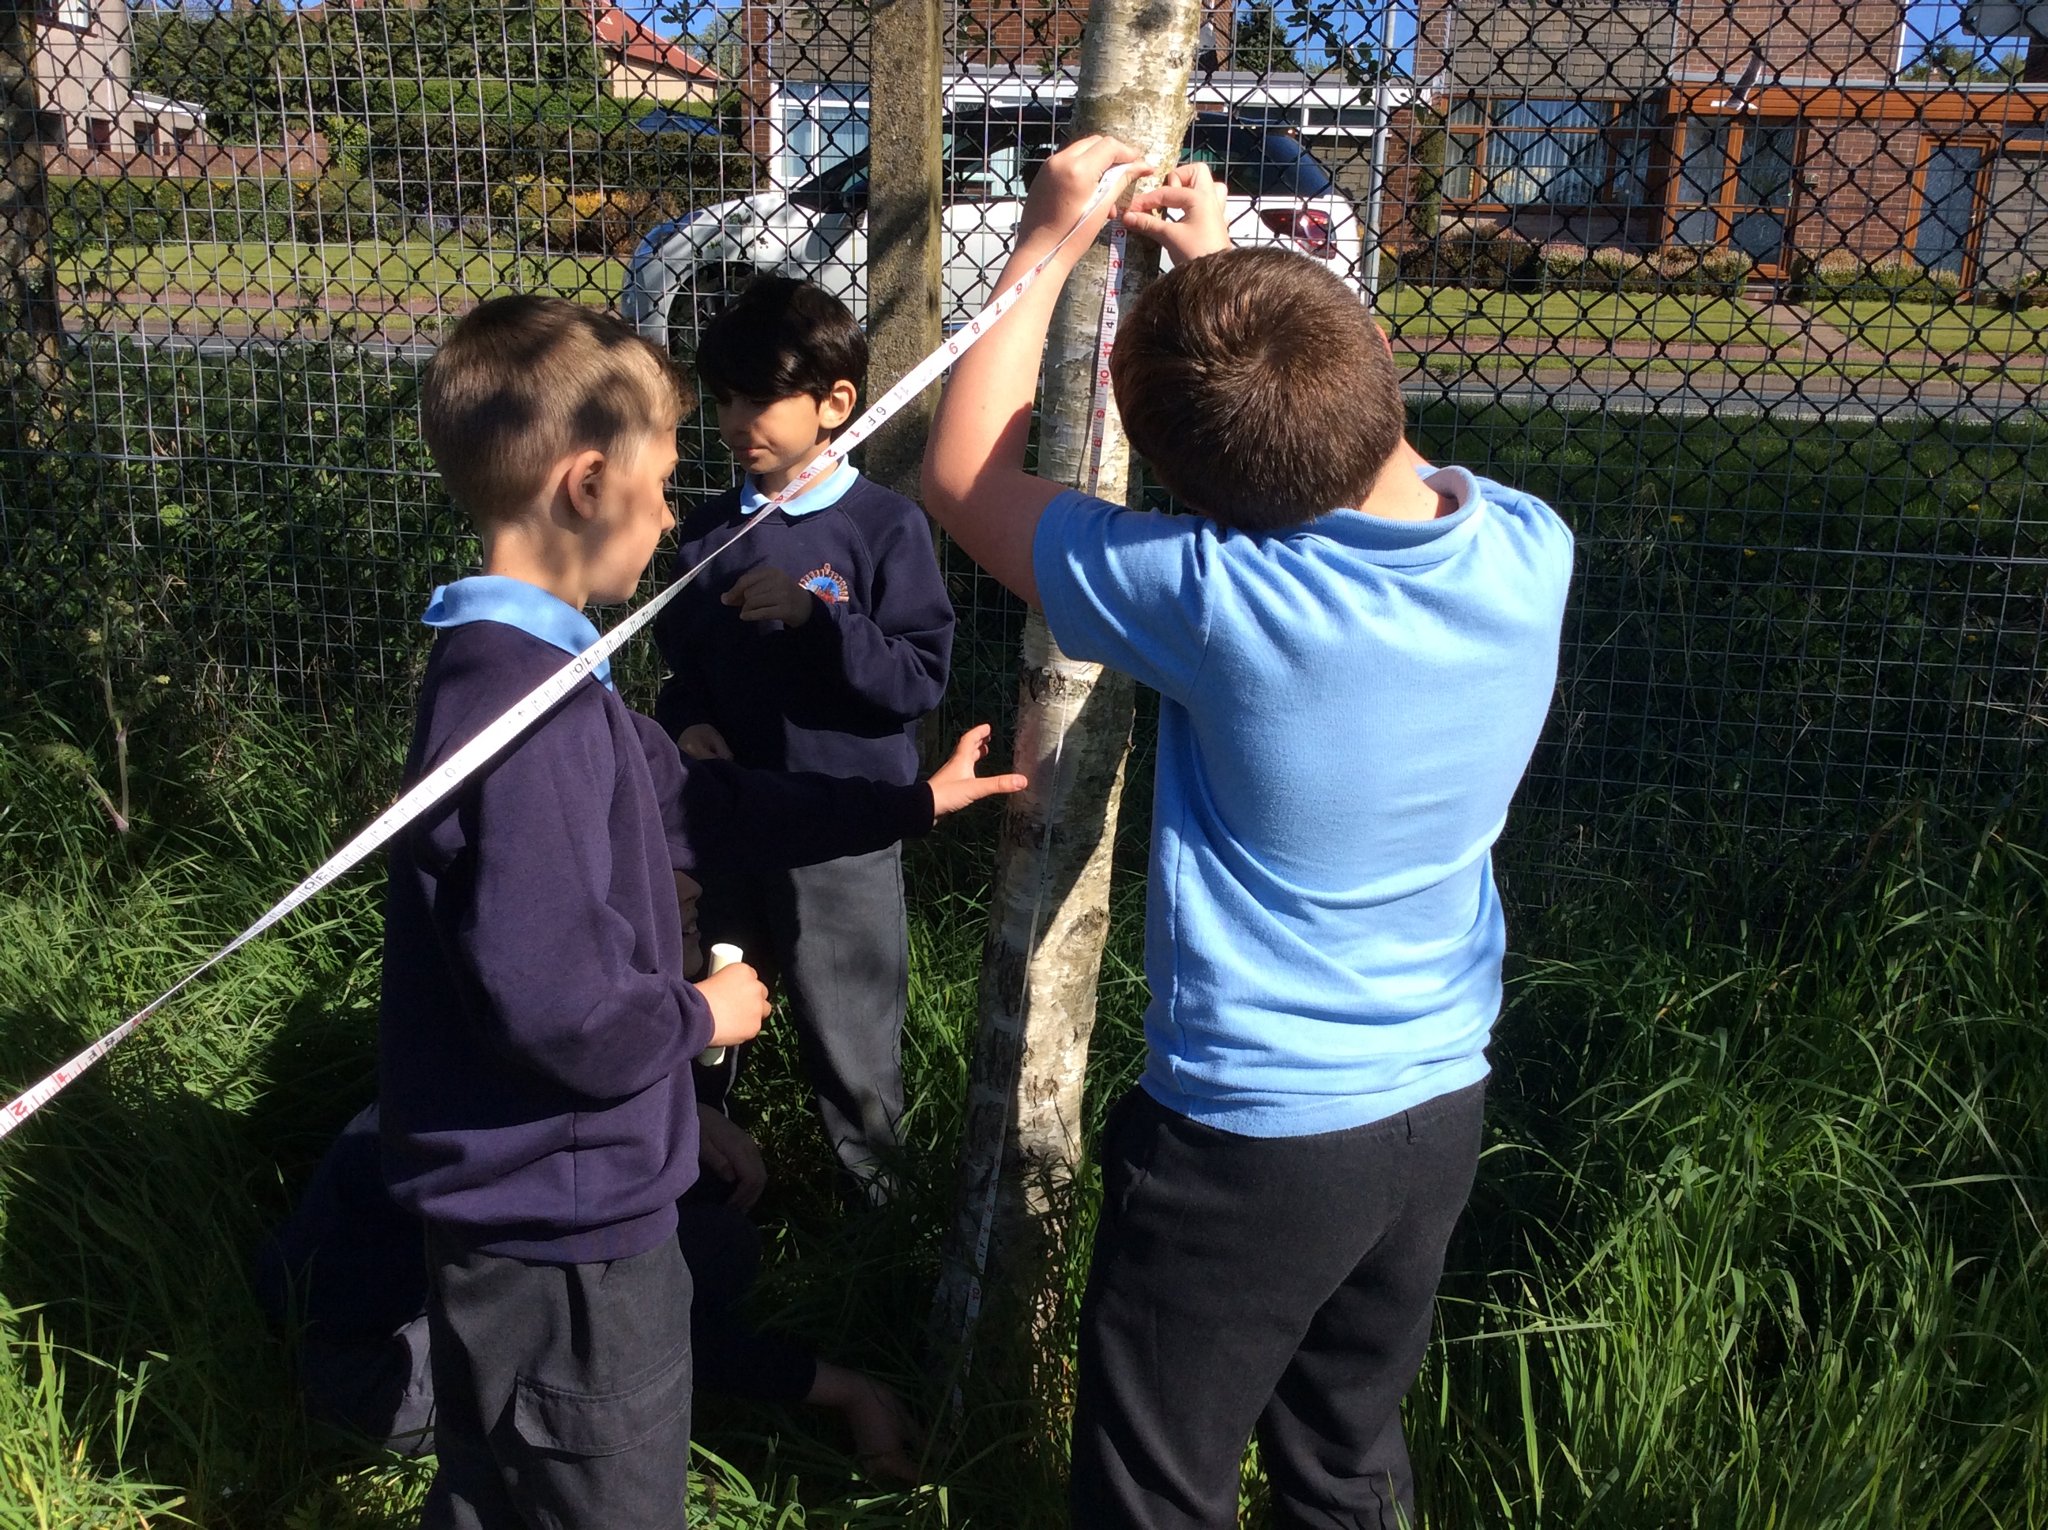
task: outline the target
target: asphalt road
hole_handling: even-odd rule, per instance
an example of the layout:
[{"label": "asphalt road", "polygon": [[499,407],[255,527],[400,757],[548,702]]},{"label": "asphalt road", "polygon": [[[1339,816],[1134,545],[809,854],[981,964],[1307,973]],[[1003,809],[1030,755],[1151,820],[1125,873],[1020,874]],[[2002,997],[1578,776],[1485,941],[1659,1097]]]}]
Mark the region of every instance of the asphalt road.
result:
[{"label": "asphalt road", "polygon": [[[1529,375],[1496,382],[1484,379],[1436,379],[1417,373],[1403,388],[1411,402],[1537,403],[1575,414],[1680,417],[1770,417],[1778,419],[1865,422],[1929,418],[1975,424],[2043,412],[2044,400],[2038,393],[2010,382],[1916,384],[1892,379],[1846,379],[1837,377],[1716,379],[1647,370],[1621,377],[1557,378]],[[140,341],[162,349],[225,358],[304,347],[309,342],[254,336],[137,334],[113,337],[102,332],[100,339]],[[363,341],[345,343],[358,355],[391,363],[421,363],[434,353],[433,341]]]}]

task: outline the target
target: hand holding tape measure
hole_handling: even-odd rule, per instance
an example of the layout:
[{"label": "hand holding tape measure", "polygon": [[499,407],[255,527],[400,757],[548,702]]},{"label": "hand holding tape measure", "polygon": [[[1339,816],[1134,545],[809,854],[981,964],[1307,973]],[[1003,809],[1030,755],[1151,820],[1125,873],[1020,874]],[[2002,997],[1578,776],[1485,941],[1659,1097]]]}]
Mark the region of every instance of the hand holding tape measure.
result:
[{"label": "hand holding tape measure", "polygon": [[[747,1000],[747,1015],[742,1024],[729,1028],[714,1006],[714,1044],[705,1048],[695,1060],[704,1067],[716,1067],[723,1063],[730,1047],[751,1039],[757,1034],[771,1006],[767,988],[754,973],[753,991],[742,995]],[[739,946],[727,943],[715,943],[710,948],[707,980],[744,964],[744,953]],[[715,1039],[724,1034],[728,1039],[722,1043]],[[734,1034],[743,1029],[745,1034]]]}]

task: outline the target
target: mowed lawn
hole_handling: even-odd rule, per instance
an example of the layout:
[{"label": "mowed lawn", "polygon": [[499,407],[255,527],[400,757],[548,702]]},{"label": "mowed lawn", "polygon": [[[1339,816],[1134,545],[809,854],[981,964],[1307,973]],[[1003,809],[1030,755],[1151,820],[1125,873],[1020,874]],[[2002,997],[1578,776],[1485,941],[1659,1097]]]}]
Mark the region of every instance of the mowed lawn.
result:
[{"label": "mowed lawn", "polygon": [[1413,340],[1455,335],[1523,339],[1617,341],[1708,345],[1749,344],[1773,346],[1791,343],[1797,338],[1774,326],[1745,304],[1720,297],[1639,293],[1525,293],[1398,285],[1382,294],[1377,306],[1381,317],[1396,337]]},{"label": "mowed lawn", "polygon": [[2009,313],[1986,306],[1897,304],[1878,300],[1851,300],[1816,306],[1812,311],[1817,320],[1843,331],[1871,349],[1887,354],[1906,349],[1923,349],[1946,356],[1975,352],[2018,358],[2048,358],[2048,308]]},{"label": "mowed lawn", "polygon": [[154,297],[175,294],[218,300],[276,297],[454,305],[510,288],[547,292],[607,304],[618,297],[625,263],[609,257],[478,247],[452,236],[443,240],[203,243],[116,247],[60,262],[60,283],[77,294],[93,288]]}]

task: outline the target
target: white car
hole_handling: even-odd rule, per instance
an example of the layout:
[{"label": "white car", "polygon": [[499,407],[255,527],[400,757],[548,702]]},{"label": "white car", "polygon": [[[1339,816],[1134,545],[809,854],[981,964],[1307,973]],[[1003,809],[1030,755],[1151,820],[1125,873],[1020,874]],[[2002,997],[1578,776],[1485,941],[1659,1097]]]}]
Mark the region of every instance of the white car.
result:
[{"label": "white car", "polygon": [[[840,298],[865,321],[868,158],[864,151],[785,192],[769,192],[718,204],[650,231],[629,266],[619,307],[640,334],[683,357],[693,353],[695,334],[726,298],[763,273],[809,278]],[[964,322],[986,302],[1013,241],[1028,181],[1059,141],[1071,115],[1064,105],[990,105],[949,112],[944,125],[944,321],[949,328]],[[1209,162],[1226,186],[1230,231],[1237,244],[1282,246],[1319,259],[1356,289],[1364,253],[1364,224],[1355,206],[1295,138],[1205,112],[1195,117],[1183,147],[1183,158]]]}]

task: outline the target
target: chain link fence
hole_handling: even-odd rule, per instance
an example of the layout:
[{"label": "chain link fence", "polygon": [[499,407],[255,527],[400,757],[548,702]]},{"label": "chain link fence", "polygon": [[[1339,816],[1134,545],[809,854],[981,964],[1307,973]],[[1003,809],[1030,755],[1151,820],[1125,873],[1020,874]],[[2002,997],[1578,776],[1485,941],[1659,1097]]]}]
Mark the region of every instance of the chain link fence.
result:
[{"label": "chain link fence", "polygon": [[[1560,703],[1516,829],[1546,869],[1598,869],[1618,849],[1690,852],[1816,830],[1865,831],[1896,803],[1927,793],[1992,806],[2015,789],[2042,729],[2048,447],[2038,406],[2048,366],[2048,44],[2028,35],[2023,7],[1838,0],[1210,1],[1184,152],[1218,166],[1237,235],[1330,264],[1376,306],[1405,375],[1420,447],[1549,497],[1581,536]],[[805,274],[866,311],[867,0],[762,0],[667,9],[577,0],[131,6],[128,0],[43,0],[0,23],[9,112],[1,251],[11,385],[0,405],[0,672],[15,697],[94,680],[111,697],[167,684],[221,699],[273,692],[336,723],[359,706],[398,712],[422,650],[424,593],[473,554],[416,441],[415,380],[444,326],[483,295],[527,289],[612,307],[685,357],[707,311],[762,270]],[[1085,6],[949,0],[945,136],[945,313],[959,322],[988,294],[1033,170],[1066,130]],[[1001,591],[956,561],[959,706],[985,713],[1008,704],[1017,611]],[[707,414],[686,424],[677,494],[715,492],[733,472]]]}]

